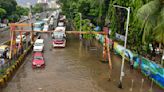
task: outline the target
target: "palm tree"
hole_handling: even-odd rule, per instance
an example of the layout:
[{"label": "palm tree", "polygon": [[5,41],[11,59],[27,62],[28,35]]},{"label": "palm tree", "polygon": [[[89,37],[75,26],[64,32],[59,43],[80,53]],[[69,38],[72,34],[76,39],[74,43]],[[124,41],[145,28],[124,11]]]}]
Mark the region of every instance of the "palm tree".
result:
[{"label": "palm tree", "polygon": [[[140,31],[143,31],[142,41],[145,42],[147,42],[150,38],[150,37],[154,38],[152,40],[162,44],[164,45],[164,1],[162,0],[154,0],[152,1],[151,1],[148,3],[142,6],[138,11],[137,16],[139,20],[140,21],[141,21],[143,25],[142,26],[142,30]],[[163,62],[160,63],[163,64]],[[164,53],[163,54],[164,56]]]}]

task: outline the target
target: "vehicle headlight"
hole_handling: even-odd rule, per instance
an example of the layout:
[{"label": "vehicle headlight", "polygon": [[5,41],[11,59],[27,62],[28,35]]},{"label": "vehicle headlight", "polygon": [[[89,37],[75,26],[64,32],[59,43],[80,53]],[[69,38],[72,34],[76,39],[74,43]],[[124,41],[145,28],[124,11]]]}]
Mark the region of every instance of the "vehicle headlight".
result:
[{"label": "vehicle headlight", "polygon": [[33,65],[36,65],[35,61],[34,63],[33,61]]}]

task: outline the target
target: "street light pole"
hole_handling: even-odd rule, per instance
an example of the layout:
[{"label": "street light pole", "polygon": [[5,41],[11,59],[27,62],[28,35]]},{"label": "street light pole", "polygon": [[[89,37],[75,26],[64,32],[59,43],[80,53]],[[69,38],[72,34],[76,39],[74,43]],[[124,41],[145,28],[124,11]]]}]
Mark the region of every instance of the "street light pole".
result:
[{"label": "street light pole", "polygon": [[124,44],[124,47],[122,59],[121,70],[120,77],[120,81],[118,87],[121,88],[122,88],[122,81],[124,74],[124,67],[125,57],[125,53],[127,42],[128,29],[129,21],[130,11],[130,7],[126,8],[128,7],[125,7],[117,5],[112,5],[115,7],[126,9],[128,14],[127,15],[126,31]]},{"label": "street light pole", "polygon": [[32,16],[32,6],[29,2],[29,10],[30,8],[29,15],[30,23],[31,25],[31,29],[32,31],[30,35],[31,35],[31,43],[34,43],[34,36],[33,29]]},{"label": "street light pole", "polygon": [[82,22],[81,24],[82,20],[82,14],[80,13],[78,13],[80,17],[80,37],[79,35],[80,41],[82,39],[81,30]]}]

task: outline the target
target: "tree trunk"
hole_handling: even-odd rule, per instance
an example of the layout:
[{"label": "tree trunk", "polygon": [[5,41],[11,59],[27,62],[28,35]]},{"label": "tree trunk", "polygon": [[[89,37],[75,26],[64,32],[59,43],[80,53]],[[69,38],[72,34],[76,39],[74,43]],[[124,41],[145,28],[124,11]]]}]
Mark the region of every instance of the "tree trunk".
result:
[{"label": "tree trunk", "polygon": [[161,48],[162,44],[160,42],[159,44],[159,51],[161,51]]},{"label": "tree trunk", "polygon": [[164,48],[163,50],[163,54],[161,60],[161,65],[163,68],[164,64]]}]

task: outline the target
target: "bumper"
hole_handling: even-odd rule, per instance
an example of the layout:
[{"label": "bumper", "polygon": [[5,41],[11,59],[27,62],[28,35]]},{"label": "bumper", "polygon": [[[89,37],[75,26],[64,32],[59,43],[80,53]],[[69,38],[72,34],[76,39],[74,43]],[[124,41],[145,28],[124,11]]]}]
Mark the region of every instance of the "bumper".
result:
[{"label": "bumper", "polygon": [[61,44],[54,44],[53,42],[53,47],[63,47],[64,48],[65,47],[65,43]]},{"label": "bumper", "polygon": [[34,52],[42,52],[44,50],[42,49],[33,49]]},{"label": "bumper", "polygon": [[33,70],[35,68],[44,68],[45,66],[45,64],[41,64],[43,65],[32,65]]}]

